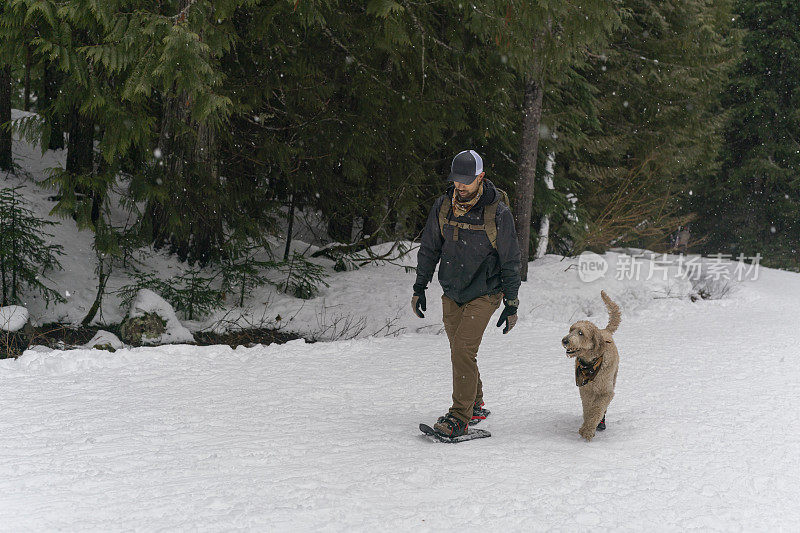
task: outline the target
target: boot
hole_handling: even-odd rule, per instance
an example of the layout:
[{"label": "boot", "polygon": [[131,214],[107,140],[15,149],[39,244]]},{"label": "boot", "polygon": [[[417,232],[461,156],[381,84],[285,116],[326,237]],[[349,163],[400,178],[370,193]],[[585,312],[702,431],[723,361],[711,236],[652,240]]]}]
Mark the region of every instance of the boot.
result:
[{"label": "boot", "polygon": [[485,404],[483,401],[476,401],[473,407],[473,412],[472,417],[471,424],[477,423],[478,421],[485,420],[490,413],[490,411],[483,408]]},{"label": "boot", "polygon": [[452,438],[467,434],[468,430],[468,424],[449,413],[444,416],[440,417],[437,422],[433,427],[436,432],[444,436]]}]

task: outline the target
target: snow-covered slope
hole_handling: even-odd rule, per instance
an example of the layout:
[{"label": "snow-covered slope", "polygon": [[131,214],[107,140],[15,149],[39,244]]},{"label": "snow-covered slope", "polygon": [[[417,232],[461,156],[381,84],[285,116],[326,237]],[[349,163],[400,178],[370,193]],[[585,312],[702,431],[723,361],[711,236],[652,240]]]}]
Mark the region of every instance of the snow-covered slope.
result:
[{"label": "snow-covered slope", "polygon": [[[234,297],[230,296],[226,305],[200,321],[183,321],[190,331],[209,329],[220,331],[230,328],[259,326],[281,328],[309,338],[329,340],[420,332],[437,333],[442,331],[440,306],[434,305],[423,321],[408,312],[415,275],[404,267],[416,267],[416,249],[407,255],[382,265],[368,265],[356,271],[337,273],[332,270],[333,262],[323,258],[315,261],[327,268],[329,287],[322,287],[319,296],[311,300],[301,300],[282,293],[269,285],[250,291],[242,308],[236,307]],[[65,303],[47,303],[35,295],[27,295],[25,303],[35,323],[60,322],[79,323],[94,302],[97,283],[91,232],[78,231],[73,220],[48,216],[56,201],[49,199],[55,192],[36,185],[47,176],[46,169],[64,165],[64,151],[47,151],[43,156],[38,147],[16,138],[13,146],[15,163],[21,170],[19,176],[0,174],[0,187],[22,186],[21,192],[29,206],[39,217],[60,223],[49,231],[54,235],[49,241],[63,245],[65,254],[60,260],[64,270],[49,272],[47,284],[67,299]],[[603,308],[596,296],[601,288],[611,289],[630,314],[650,306],[654,298],[687,297],[687,284],[670,276],[668,281],[645,280],[619,281],[614,274],[619,254],[608,254],[609,272],[605,279],[589,283],[578,283],[577,260],[548,256],[536,262],[528,283],[522,288],[520,314],[521,321],[565,320],[601,312]],[[112,272],[100,312],[95,318],[94,324],[117,324],[127,312],[115,291],[133,281],[130,272],[118,267]],[[144,249],[134,256],[142,262],[138,267],[169,281],[187,267],[166,253]],[[120,209],[114,215],[114,224],[118,226],[130,225],[127,214]],[[295,239],[294,250],[314,252],[317,248]],[[431,302],[442,292],[434,279],[429,293]],[[387,244],[376,247],[376,254],[386,253],[392,245]],[[18,118],[27,113],[14,110],[13,117]],[[281,250],[284,243],[277,239],[274,247]]]},{"label": "snow-covered slope", "polygon": [[[579,439],[580,405],[570,363],[558,344],[570,320],[528,317],[507,336],[491,325],[478,356],[488,405],[494,414],[482,425],[493,432],[493,438],[456,445],[430,443],[417,433],[418,422],[431,422],[450,405],[450,368],[446,336],[421,334],[310,344],[301,341],[255,348],[173,346],[116,351],[28,352],[17,360],[0,361],[0,435],[0,530],[202,530],[351,531],[391,527],[406,530],[722,530],[792,530],[800,521],[798,474],[800,470],[800,431],[795,419],[799,374],[794,326],[800,314],[800,275],[763,269],[758,281],[743,284],[731,297],[718,301],[654,300],[631,315],[623,302],[623,321],[616,337],[622,357],[617,393],[608,413],[608,429],[589,444]],[[580,299],[579,281],[552,292],[533,282],[543,302]],[[609,288],[612,297],[626,294],[619,286]],[[363,285],[378,282],[360,271]],[[431,297],[432,317],[441,306]]]}]

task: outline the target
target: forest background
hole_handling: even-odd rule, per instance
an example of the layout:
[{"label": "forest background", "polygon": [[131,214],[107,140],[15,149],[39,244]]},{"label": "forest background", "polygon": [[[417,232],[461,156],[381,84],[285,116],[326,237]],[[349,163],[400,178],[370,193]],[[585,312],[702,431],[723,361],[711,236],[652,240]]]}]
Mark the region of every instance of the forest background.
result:
[{"label": "forest background", "polygon": [[[687,251],[736,257],[760,255],[762,264],[798,271],[800,130],[800,5],[784,0],[465,1],[203,0],[5,0],[0,9],[0,170],[16,172],[11,153],[12,135],[20,135],[47,150],[66,150],[66,165],[50,169],[41,183],[53,189],[53,213],[93,234],[99,307],[108,274],[140,247],[164,248],[198,269],[221,268],[228,280],[247,275],[257,285],[259,268],[283,268],[287,261],[306,261],[289,253],[295,219],[312,213],[318,222],[320,253],[336,261],[338,269],[354,268],[352,256],[380,243],[417,239],[433,200],[445,190],[450,161],[459,150],[476,149],[483,157],[488,178],[509,193],[524,256],[531,260],[548,252],[566,255],[626,246],[667,252],[677,231],[691,229]],[[319,275],[307,261],[299,272],[313,283]],[[3,274],[3,305],[18,299],[7,288]],[[123,226],[111,215],[122,208],[128,213]],[[32,112],[12,121],[11,108]],[[265,249],[272,259],[268,263],[254,258]]]}]

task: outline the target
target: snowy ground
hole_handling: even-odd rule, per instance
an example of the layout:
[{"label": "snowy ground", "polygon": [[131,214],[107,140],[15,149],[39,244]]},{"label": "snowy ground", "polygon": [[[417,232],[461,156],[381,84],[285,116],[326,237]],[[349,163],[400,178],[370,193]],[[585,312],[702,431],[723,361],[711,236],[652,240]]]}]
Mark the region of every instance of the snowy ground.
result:
[{"label": "snowy ground", "polygon": [[[692,303],[684,299],[653,299],[629,313],[623,304],[623,322],[616,336],[622,358],[617,393],[608,414],[608,429],[589,444],[579,439],[580,405],[570,363],[558,345],[569,324],[564,317],[537,316],[534,308],[509,336],[492,326],[478,355],[491,417],[482,426],[493,432],[493,438],[455,445],[432,443],[417,434],[418,422],[430,422],[449,407],[450,379],[446,336],[418,334],[313,344],[296,341],[280,346],[244,348],[176,346],[116,351],[28,352],[17,361],[0,361],[0,530],[212,530],[442,530],[687,530],[754,531],[793,530],[800,521],[798,474],[800,470],[800,428],[796,420],[799,372],[794,331],[800,312],[800,275],[762,269],[758,281],[745,283],[727,299]],[[562,279],[564,298],[576,301],[582,285]],[[541,302],[556,301],[560,291],[541,289]],[[627,292],[612,283],[610,293],[624,304]],[[552,260],[531,270],[545,272]],[[432,290],[431,308],[441,308]]]}]

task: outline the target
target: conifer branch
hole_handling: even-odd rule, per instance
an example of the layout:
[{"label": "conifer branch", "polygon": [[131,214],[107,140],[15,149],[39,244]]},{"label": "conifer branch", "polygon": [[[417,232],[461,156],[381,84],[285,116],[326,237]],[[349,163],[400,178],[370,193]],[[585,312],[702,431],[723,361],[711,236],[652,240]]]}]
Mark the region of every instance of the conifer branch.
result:
[{"label": "conifer branch", "polygon": [[196,0],[188,0],[187,5],[183,8],[175,15],[170,18],[175,25],[185,22],[188,16],[188,12],[191,7],[198,1]]}]

